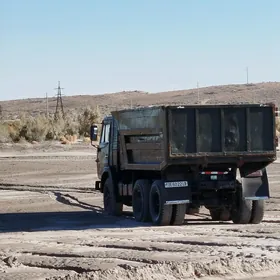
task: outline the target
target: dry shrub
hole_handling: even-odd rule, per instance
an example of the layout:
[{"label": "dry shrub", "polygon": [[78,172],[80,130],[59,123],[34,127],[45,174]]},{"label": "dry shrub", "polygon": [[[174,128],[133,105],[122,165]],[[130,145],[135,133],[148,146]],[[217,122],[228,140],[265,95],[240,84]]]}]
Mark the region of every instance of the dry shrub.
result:
[{"label": "dry shrub", "polygon": [[73,143],[77,141],[77,135],[66,135],[66,139],[70,142]]},{"label": "dry shrub", "polygon": [[70,135],[68,134],[63,137],[61,138],[66,140],[70,143],[73,143],[77,141],[77,135]]},{"label": "dry shrub", "polygon": [[50,128],[46,136],[46,140],[58,139],[63,136],[68,135],[77,135],[79,130],[79,125],[77,121],[77,117],[76,114],[72,114],[69,113],[65,114],[65,118],[63,118],[61,114],[58,114],[58,116],[56,120],[53,118],[49,118]]},{"label": "dry shrub", "polygon": [[90,137],[84,137],[83,140],[85,143],[90,143],[91,142]]},{"label": "dry shrub", "polygon": [[64,137],[60,137],[60,139],[59,139],[61,144],[70,144],[70,142],[67,138],[63,136]]},{"label": "dry shrub", "polygon": [[20,136],[21,125],[20,121],[15,121],[8,123],[8,127],[9,135],[11,139],[13,142],[17,142],[19,141],[21,137]]},{"label": "dry shrub", "polygon": [[20,131],[19,136],[26,139],[26,140],[30,142],[35,141],[40,142],[46,139],[46,136],[50,129],[50,125],[49,121],[45,116],[41,115],[40,115],[36,117],[33,117],[30,116],[26,118],[22,118],[21,121],[21,127]]},{"label": "dry shrub", "polygon": [[60,140],[63,138],[62,142],[66,144],[76,142],[79,135],[82,136],[88,136],[90,131],[90,125],[99,121],[100,114],[98,108],[94,110],[90,108],[86,108],[85,110],[79,113],[71,112],[66,113],[64,118],[59,114],[57,120],[52,117],[47,117],[44,115],[39,115],[35,117],[28,115],[21,115],[19,120],[7,122],[0,122],[0,142],[18,142],[21,140],[25,140],[29,142],[39,142],[47,140]]},{"label": "dry shrub", "polygon": [[0,123],[0,143],[7,143],[11,141],[12,140],[10,136],[8,125],[3,123]]},{"label": "dry shrub", "polygon": [[280,131],[280,118],[276,118],[276,129],[279,133]]},{"label": "dry shrub", "polygon": [[90,126],[93,124],[99,123],[100,121],[100,113],[98,105],[95,109],[90,108],[92,107],[88,107],[78,116],[79,128],[79,134],[82,136],[89,137],[90,135]]}]

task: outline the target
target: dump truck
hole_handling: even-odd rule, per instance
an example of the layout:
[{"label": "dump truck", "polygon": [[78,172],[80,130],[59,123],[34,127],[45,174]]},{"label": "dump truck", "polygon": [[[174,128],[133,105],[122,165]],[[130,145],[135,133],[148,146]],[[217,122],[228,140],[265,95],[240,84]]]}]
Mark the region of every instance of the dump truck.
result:
[{"label": "dump truck", "polygon": [[[118,216],[122,215],[124,205],[132,207],[134,219],[139,222],[147,222],[159,226],[184,224],[185,213],[197,213],[202,206],[209,210],[212,220],[219,221],[231,221],[236,224],[255,224],[263,222],[265,207],[265,200],[270,198],[268,178],[266,168],[276,160],[276,143],[275,110],[274,104],[232,104],[228,105],[207,105],[151,106],[114,111],[103,119],[99,144],[94,145],[97,149],[96,161],[97,165],[98,179],[95,184],[95,189],[103,193],[104,212],[110,215]],[[97,131],[95,124],[91,128],[91,139],[96,139]]]}]

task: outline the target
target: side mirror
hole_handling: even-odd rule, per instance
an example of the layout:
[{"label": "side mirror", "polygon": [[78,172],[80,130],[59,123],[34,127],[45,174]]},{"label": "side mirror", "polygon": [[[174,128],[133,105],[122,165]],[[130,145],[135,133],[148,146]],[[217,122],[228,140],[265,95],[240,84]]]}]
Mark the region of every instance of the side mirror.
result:
[{"label": "side mirror", "polygon": [[95,147],[97,146],[95,145],[91,142],[96,141],[97,141],[98,129],[96,125],[91,125],[90,132],[91,145]]}]

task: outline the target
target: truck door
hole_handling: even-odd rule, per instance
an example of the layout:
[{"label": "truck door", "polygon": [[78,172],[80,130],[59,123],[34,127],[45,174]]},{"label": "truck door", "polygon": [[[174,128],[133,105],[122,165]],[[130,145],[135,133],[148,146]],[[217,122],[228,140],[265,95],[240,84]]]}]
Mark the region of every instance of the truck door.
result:
[{"label": "truck door", "polygon": [[107,120],[103,122],[102,129],[99,146],[97,150],[97,157],[96,161],[97,165],[97,170],[98,178],[101,179],[102,174],[105,167],[107,167],[109,162],[108,163],[109,156],[108,158],[109,149],[109,145],[110,133],[111,121],[109,120]]}]

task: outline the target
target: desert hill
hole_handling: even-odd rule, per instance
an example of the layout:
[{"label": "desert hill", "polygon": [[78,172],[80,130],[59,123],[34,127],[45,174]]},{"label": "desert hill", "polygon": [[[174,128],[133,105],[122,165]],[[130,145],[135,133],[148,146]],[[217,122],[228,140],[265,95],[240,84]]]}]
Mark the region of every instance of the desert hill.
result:
[{"label": "desert hill", "polygon": [[[214,104],[260,102],[274,102],[280,105],[280,83],[276,82],[267,82],[269,83],[245,84],[240,84],[213,86],[196,89],[173,91],[155,93],[151,93],[139,91],[125,92],[95,95],[86,95],[64,96],[63,100],[65,111],[80,110],[87,106],[95,107],[97,104],[102,115],[108,114],[111,110],[128,108],[138,106],[170,104],[176,105],[184,103],[187,104]],[[15,117],[22,113],[26,113],[37,114],[46,110],[46,100],[42,98],[27,99],[6,101],[0,101],[4,116]],[[49,99],[49,111],[54,112],[57,100],[53,97]]]}]

